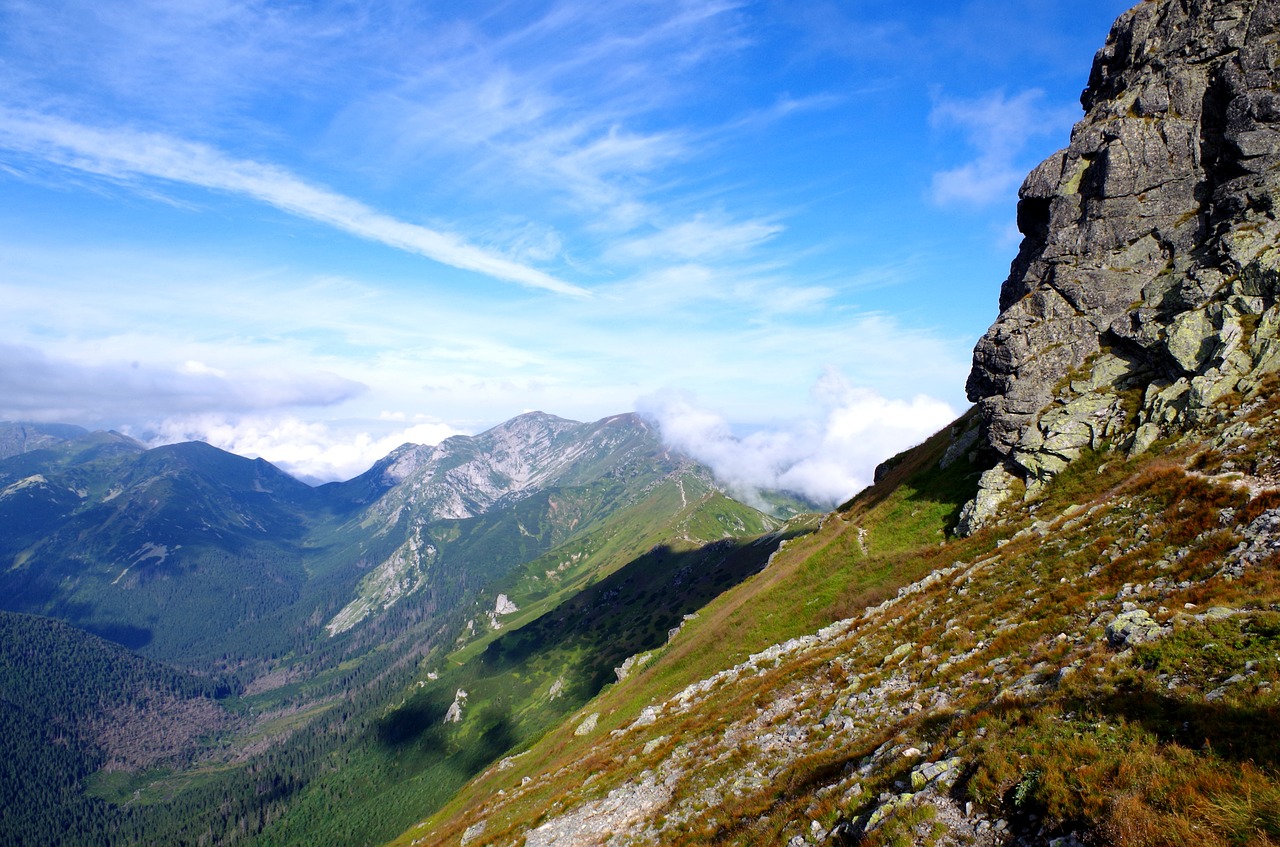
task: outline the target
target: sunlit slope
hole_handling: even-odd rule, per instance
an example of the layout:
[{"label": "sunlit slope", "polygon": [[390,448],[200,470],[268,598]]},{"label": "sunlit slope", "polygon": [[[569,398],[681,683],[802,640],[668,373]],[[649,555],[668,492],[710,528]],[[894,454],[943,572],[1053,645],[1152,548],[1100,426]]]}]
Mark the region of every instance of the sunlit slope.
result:
[{"label": "sunlit slope", "polygon": [[[450,797],[468,779],[501,757],[526,747],[609,684],[630,657],[663,647],[672,631],[716,595],[762,569],[780,542],[795,530],[719,493],[697,469],[672,474],[649,487],[646,495],[567,544],[493,582],[485,596],[501,594],[518,610],[495,616],[485,603],[462,631],[456,652],[433,654],[393,705],[378,712],[354,742],[334,757],[334,770],[310,784],[288,816],[262,834],[261,844],[365,843],[380,833],[383,841]],[[333,815],[333,803],[340,798],[342,814]]]},{"label": "sunlit slope", "polygon": [[[768,569],[710,603],[642,672],[601,694],[527,754],[486,772],[436,816],[404,833],[397,844],[475,844],[516,845],[824,843],[931,844],[1079,841],[1126,845],[1273,844],[1280,840],[1280,742],[1276,686],[1280,684],[1280,552],[1280,405],[1272,380],[1252,395],[1226,397],[1189,431],[1134,457],[1111,449],[1086,454],[1032,498],[1009,505],[993,525],[968,538],[937,540],[936,530],[953,515],[972,470],[963,459],[943,470],[937,464],[950,433],[906,454],[886,478],[825,521],[821,531],[789,543]],[[584,736],[574,732],[591,713],[599,722]]]},{"label": "sunlit slope", "polygon": [[[456,437],[434,447],[406,444],[354,481],[310,488],[269,465],[195,443],[149,449],[116,435],[67,430],[69,441],[28,428],[15,443],[31,448],[0,461],[0,605],[62,618],[218,680],[236,692],[240,720],[223,733],[198,739],[207,748],[157,768],[131,765],[86,779],[75,790],[93,792],[99,812],[64,831],[64,844],[138,843],[137,832],[166,843],[377,843],[393,837],[501,753],[530,741],[597,691],[632,653],[653,649],[698,605],[760,568],[780,539],[781,522],[725,497],[706,469],[664,447],[654,430],[631,414],[584,424],[531,412],[476,437]],[[439,731],[415,724],[416,695],[433,696],[449,687],[445,711],[461,687],[473,695],[446,744],[430,748]],[[499,653],[528,656],[532,671],[490,659]],[[620,607],[600,592],[637,592]],[[582,626],[547,623],[568,610]],[[57,816],[35,810],[32,820],[41,828]],[[403,801],[389,816],[383,796]],[[334,816],[339,799],[351,812]]]},{"label": "sunlit slope", "polygon": [[[776,642],[808,633],[854,609],[892,594],[896,587],[926,573],[936,560],[947,528],[977,480],[967,462],[960,461],[941,471],[936,465],[951,441],[951,428],[898,459],[891,477],[825,518],[815,532],[792,537],[764,570],[706,604],[682,630],[631,677],[608,688],[526,753],[470,784],[438,816],[406,833],[397,843],[456,843],[465,829],[485,820],[483,842],[515,838],[581,785],[584,775],[598,771],[611,783],[616,773],[603,765],[611,756],[602,750],[614,731],[634,721],[645,707]],[[574,733],[594,714],[594,728],[580,736]],[[517,791],[529,776],[535,781]]]}]

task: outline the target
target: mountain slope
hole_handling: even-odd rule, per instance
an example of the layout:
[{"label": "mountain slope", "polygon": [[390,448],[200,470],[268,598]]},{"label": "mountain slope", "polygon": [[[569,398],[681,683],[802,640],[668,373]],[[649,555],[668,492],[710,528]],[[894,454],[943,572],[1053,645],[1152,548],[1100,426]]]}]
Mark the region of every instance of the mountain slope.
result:
[{"label": "mountain slope", "polygon": [[0,785],[0,828],[7,844],[40,845],[60,842],[86,818],[104,821],[111,815],[108,804],[85,793],[96,771],[105,774],[185,764],[200,754],[205,736],[230,729],[236,720],[217,700],[231,694],[227,687],[155,664],[106,641],[49,619],[0,612]]},{"label": "mountain slope", "polygon": [[[293,602],[304,576],[298,544],[308,528],[305,513],[316,505],[313,490],[262,461],[241,458],[201,443],[177,444],[145,451],[131,445],[123,449],[84,448],[88,437],[61,446],[59,452],[43,458],[39,472],[16,480],[0,492],[0,515],[5,521],[1,550],[11,563],[0,578],[5,608],[57,617],[169,660],[182,661],[225,652],[227,633]],[[0,462],[0,475],[8,479],[31,470],[40,450]]]},{"label": "mountain slope", "polygon": [[[475,587],[541,555],[645,496],[646,490],[670,475],[692,467],[688,460],[668,452],[648,425],[634,415],[616,416],[586,425],[539,413],[528,413],[474,437],[453,437],[434,447],[404,447],[350,485],[359,492],[386,485],[385,492],[338,531],[349,539],[370,533],[383,551],[351,601],[326,624],[331,635],[347,631],[374,612],[384,610],[431,582],[437,592],[443,588],[442,573],[455,584],[454,595],[465,586]],[[352,556],[349,544],[337,560]]]},{"label": "mountain slope", "polygon": [[[816,533],[789,541],[764,570],[701,609],[664,650],[632,678],[610,689],[505,769],[492,770],[460,796],[449,808],[469,811],[442,815],[438,827],[429,824],[408,834],[422,843],[447,844],[484,820],[485,830],[478,843],[518,843],[551,808],[572,808],[584,774],[593,774],[591,796],[603,796],[635,772],[630,766],[617,769],[605,766],[608,761],[660,761],[683,741],[693,745],[719,733],[744,708],[741,702],[708,702],[708,726],[660,721],[662,700],[783,640],[809,634],[853,606],[891,594],[895,586],[929,571],[943,530],[972,490],[977,477],[966,463],[955,463],[940,472],[935,468],[951,437],[943,432],[916,454],[901,458],[892,481],[827,519]],[[749,697],[767,697],[770,686],[753,670],[741,676],[751,684]],[[589,733],[575,734],[591,713],[598,716]],[[640,737],[618,732],[633,724],[642,728]],[[894,485],[911,472],[915,486]],[[907,531],[898,522],[904,515],[915,522]],[[617,820],[608,820],[613,833],[623,832]],[[769,750],[769,758],[780,759],[778,750]],[[745,713],[757,713],[754,704]]]},{"label": "mountain slope", "polygon": [[[717,493],[707,493],[706,502],[682,502],[677,493],[693,481],[680,478],[655,487],[649,497],[616,514],[594,535],[557,549],[525,572],[556,583],[545,596],[502,581],[494,585],[512,592],[504,604],[487,604],[464,633],[461,650],[430,658],[392,706],[378,715],[332,776],[315,781],[289,816],[263,837],[273,844],[378,843],[407,826],[425,809],[439,806],[467,780],[500,756],[522,749],[617,678],[615,669],[638,664],[633,656],[661,647],[676,628],[703,603],[762,568],[787,533],[769,532],[777,523]],[[334,795],[345,797],[341,815],[328,811]],[[557,561],[574,565],[557,573],[542,566]]]},{"label": "mountain slope", "polygon": [[1071,145],[1035,170],[1023,186],[1018,220],[1026,238],[1001,293],[1001,316],[977,347],[969,389],[979,407],[925,444],[884,464],[874,485],[778,554],[767,569],[715,599],[640,673],[607,690],[524,754],[487,771],[436,815],[405,832],[395,844],[470,845],[1032,844],[1209,845],[1280,843],[1280,651],[1280,357],[1280,230],[1274,211],[1280,180],[1280,4],[1270,0],[1157,0],[1121,15],[1096,61]]},{"label": "mountain slope", "polygon": [[149,449],[121,436],[65,429],[62,441],[30,425],[10,425],[14,442],[22,432],[26,449],[0,461],[0,595],[3,608],[64,619],[162,659],[207,667],[216,660],[238,666],[267,656],[317,650],[314,642],[349,632],[420,591],[422,605],[452,608],[488,582],[550,550],[644,496],[645,489],[690,464],[665,450],[654,432],[639,418],[625,414],[587,425],[532,412],[473,437],[454,437],[435,447],[405,445],[357,479],[312,489],[261,460],[245,459],[197,442]]},{"label": "mountain slope", "polygon": [[[602,844],[1035,843],[1074,838],[1110,844],[1268,844],[1275,840],[1280,781],[1276,725],[1280,635],[1280,496],[1270,463],[1280,442],[1280,399],[1272,393],[1217,408],[1229,424],[1192,430],[1155,455],[1089,454],[1047,485],[1039,496],[973,536],[937,545],[926,523],[904,533],[894,505],[937,503],[936,513],[956,509],[965,493],[936,468],[951,433],[910,453],[901,479],[885,480],[827,519],[819,533],[786,546],[766,571],[714,601],[635,679],[611,689],[509,766],[490,770],[436,818],[407,832],[400,843],[475,844]],[[825,580],[840,582],[835,601],[798,613],[790,597]],[[919,546],[877,551],[876,536],[904,544],[912,534]],[[574,735],[586,712],[601,716],[590,734]],[[957,483],[973,470],[956,463]],[[760,633],[759,616],[776,619]]]},{"label": "mountain slope", "polygon": [[[435,447],[403,446],[355,481],[310,488],[269,465],[194,442],[151,449],[111,434],[76,434],[0,460],[0,605],[62,618],[236,689],[241,717],[195,743],[188,755],[153,761],[81,756],[55,805],[31,811],[31,827],[46,832],[67,809],[85,811],[65,832],[64,843],[375,843],[390,837],[499,755],[531,740],[594,694],[632,652],[657,646],[691,609],[760,568],[781,539],[780,521],[724,497],[705,468],[665,449],[651,427],[631,414],[583,424],[532,412],[472,438],[457,437]],[[396,739],[434,708],[430,697],[452,683],[472,691],[475,705],[455,727],[418,726],[409,747]],[[36,732],[21,758],[54,776],[59,739]],[[539,667],[536,673],[489,660],[514,644]],[[643,623],[630,619],[607,593],[645,586],[626,606],[649,611]],[[590,627],[560,632],[554,615],[580,614]],[[353,809],[340,819],[330,813],[338,796]],[[162,714],[165,700],[152,697],[139,708]],[[22,775],[12,773],[4,789],[19,791]],[[560,693],[547,697],[554,678],[562,678]],[[395,814],[386,813],[387,798],[398,798]],[[32,677],[34,690],[57,688]],[[188,725],[204,733],[194,712]]]}]

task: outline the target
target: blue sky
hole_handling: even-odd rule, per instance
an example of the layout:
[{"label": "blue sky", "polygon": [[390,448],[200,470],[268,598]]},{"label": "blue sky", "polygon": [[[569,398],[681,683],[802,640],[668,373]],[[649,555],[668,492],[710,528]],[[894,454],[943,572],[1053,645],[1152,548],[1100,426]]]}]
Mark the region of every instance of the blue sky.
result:
[{"label": "blue sky", "polygon": [[1027,170],[1066,142],[1093,54],[1127,1],[981,0],[974,2],[756,2],[729,0],[619,0],[615,2],[74,2],[5,0],[0,15],[0,419],[65,421],[121,429],[158,441],[194,437],[271,460],[308,478],[349,477],[398,444],[478,431],[531,408],[585,421],[638,407],[662,421],[669,438],[747,485],[784,482],[833,500],[857,490],[877,460],[925,436],[965,408],[963,385],[973,344],[995,316],[998,288],[1016,251],[1015,192]]}]

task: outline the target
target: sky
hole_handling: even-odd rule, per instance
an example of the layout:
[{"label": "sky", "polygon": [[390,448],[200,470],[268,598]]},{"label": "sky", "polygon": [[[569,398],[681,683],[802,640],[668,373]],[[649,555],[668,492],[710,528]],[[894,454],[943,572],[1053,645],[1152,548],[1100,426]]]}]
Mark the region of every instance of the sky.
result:
[{"label": "sky", "polygon": [[962,390],[974,343],[995,317],[998,290],[1020,241],[1014,224],[1017,187],[1034,164],[1066,144],[1093,56],[1128,0],[805,1],[731,0],[268,2],[225,0],[0,1],[0,419],[65,422],[126,432],[153,444],[192,439],[270,461],[308,481],[351,478],[398,445],[474,433],[531,409],[585,421],[636,409],[660,424],[665,437],[741,487],[786,486],[834,503],[869,483],[875,463],[940,429],[968,406]]}]

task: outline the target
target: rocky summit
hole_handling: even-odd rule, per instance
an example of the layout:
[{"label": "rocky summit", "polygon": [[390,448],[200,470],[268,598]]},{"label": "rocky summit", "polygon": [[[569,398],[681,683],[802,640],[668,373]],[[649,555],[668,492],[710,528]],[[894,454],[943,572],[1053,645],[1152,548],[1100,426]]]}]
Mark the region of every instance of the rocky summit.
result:
[{"label": "rocky summit", "polygon": [[1280,30],[1280,3],[1275,0],[1181,0],[1141,3],[1119,18],[1095,60],[1082,100],[1087,115],[1072,130],[1070,144],[1033,169],[1020,190],[1017,222],[1025,238],[1000,293],[1000,316],[977,345],[966,392],[981,409],[984,440],[999,461],[983,478],[980,493],[965,513],[961,529],[969,532],[989,519],[1010,490],[1024,483],[1034,490],[1086,449],[1112,442],[1137,452],[1203,413],[1214,401],[1234,391],[1247,391],[1280,366],[1279,256],[1275,199],[1280,180],[1280,96],[1277,90]]}]

